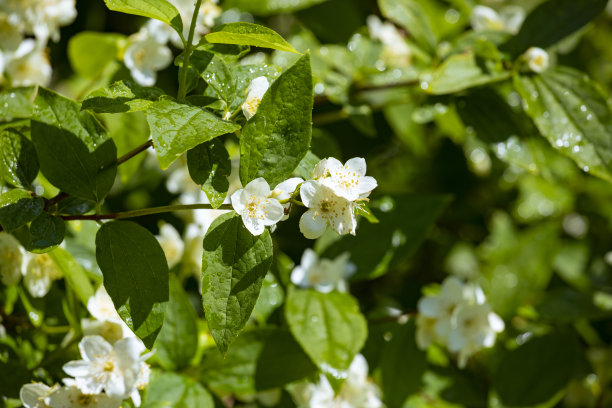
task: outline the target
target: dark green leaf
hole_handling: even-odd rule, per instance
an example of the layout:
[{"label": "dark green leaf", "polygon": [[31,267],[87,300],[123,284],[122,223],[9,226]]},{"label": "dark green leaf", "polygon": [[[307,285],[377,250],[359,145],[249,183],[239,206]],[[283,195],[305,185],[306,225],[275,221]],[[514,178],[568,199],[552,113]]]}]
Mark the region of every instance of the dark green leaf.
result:
[{"label": "dark green leaf", "polygon": [[34,197],[27,191],[19,189],[14,189],[5,193],[0,196],[0,225],[7,231],[12,231],[28,223],[37,217],[42,213],[44,206],[44,200],[39,197]]},{"label": "dark green leaf", "polygon": [[59,217],[50,215],[47,213],[43,213],[31,222],[29,229],[30,233],[30,242],[26,247],[29,251],[36,252],[45,252],[62,243],[65,233],[65,223],[63,219]]},{"label": "dark green leaf", "polygon": [[493,386],[502,402],[507,406],[524,407],[531,407],[546,402],[567,386],[575,371],[579,355],[581,351],[573,336],[567,333],[554,333],[533,339],[506,354],[502,359],[493,375]]},{"label": "dark green leaf", "polygon": [[292,173],[306,154],[310,145],[312,129],[312,108],[313,104],[312,91],[312,79],[310,63],[310,56],[307,54],[302,57],[273,83],[264,96],[256,114],[245,124],[240,141],[241,152],[240,163],[240,177],[243,185],[258,177],[264,177],[270,185],[275,185],[290,177]]},{"label": "dark green leaf", "polygon": [[412,319],[404,324],[397,324],[390,330],[391,338],[383,347],[380,364],[382,377],[383,391],[387,405],[391,407],[399,407],[403,406],[405,399],[420,389],[422,381],[422,377],[427,367],[427,362],[426,353],[418,348],[415,339],[415,327],[414,320]]},{"label": "dark green leaf", "polygon": [[316,4],[319,4],[328,0],[295,0],[289,2],[285,0],[227,0],[227,7],[235,7],[254,14],[265,16],[275,14],[291,12],[306,8]]},{"label": "dark green leaf", "polygon": [[204,387],[192,379],[175,373],[154,371],[151,380],[146,389],[142,407],[147,408],[213,408],[215,407],[212,396]]},{"label": "dark green leaf", "polygon": [[154,345],[156,351],[155,356],[162,367],[167,370],[171,371],[183,368],[189,365],[190,362],[197,350],[198,342],[198,330],[196,313],[187,295],[177,280],[171,278],[170,283],[170,293],[169,300],[162,329],[159,333]]},{"label": "dark green leaf", "polygon": [[204,109],[167,100],[163,100],[154,103],[147,112],[147,119],[149,123],[156,153],[161,167],[165,169],[175,160],[185,152],[201,144],[218,136],[236,131],[240,126],[230,122],[226,122]]},{"label": "dark green leaf", "polygon": [[68,45],[68,56],[73,70],[79,75],[85,78],[94,78],[102,74],[108,65],[118,59],[122,43],[126,41],[126,37],[122,35],[114,33],[107,33],[87,31],[83,31],[70,38]]},{"label": "dark green leaf", "polygon": [[18,131],[12,128],[5,128],[0,131],[0,173],[6,182],[19,187],[29,187],[38,174],[39,165],[34,146],[31,141]]},{"label": "dark green leaf", "polygon": [[607,4],[607,0],[548,0],[537,7],[529,14],[523,23],[519,32],[502,46],[502,50],[510,53],[514,56],[520,55],[530,47],[548,48],[581,28],[592,20],[604,10]]},{"label": "dark green leaf", "polygon": [[103,225],[99,230],[96,237],[96,259],[104,277],[104,284],[120,316],[149,349],[151,348],[163,324],[166,306],[169,299],[169,276],[168,265],[163,251],[155,237],[147,230],[137,224],[127,221],[115,221]]},{"label": "dark green leaf", "polygon": [[226,198],[229,185],[228,177],[231,172],[231,161],[228,153],[221,140],[215,139],[202,144],[188,151],[187,158],[188,170],[193,181],[198,184],[202,185],[202,189],[206,194],[213,208],[218,208]]},{"label": "dark green leaf", "polygon": [[210,331],[220,351],[224,354],[246,324],[257,301],[264,277],[272,262],[272,242],[268,229],[262,235],[254,236],[246,229],[240,216],[233,212],[218,217],[210,227],[204,239],[204,251],[202,267],[202,284],[203,304]]},{"label": "dark green leaf", "polygon": [[152,104],[165,94],[161,89],[154,87],[142,87],[130,81],[118,81],[107,87],[96,90],[91,93],[82,101],[82,109],[90,109],[98,113],[109,113],[130,112],[147,110]]},{"label": "dark green leaf", "polygon": [[[360,223],[356,236],[346,236],[331,245],[325,252],[325,257],[332,259],[347,251],[351,254],[350,260],[358,267],[353,279],[369,279],[377,277],[387,272],[389,266],[412,255],[416,251],[427,235],[430,229],[450,202],[450,198],[446,196],[433,196],[411,194],[393,197],[392,201],[379,205],[383,208],[392,207],[386,211],[374,210],[373,214],[381,221],[375,225],[365,221]],[[376,236],[375,240],[370,238]]]},{"label": "dark green leaf", "polygon": [[105,0],[107,7],[112,10],[130,14],[142,16],[159,20],[171,26],[182,36],[183,32],[183,26],[181,17],[176,7],[166,0]]},{"label": "dark green leaf", "polygon": [[367,325],[356,300],[348,294],[338,292],[322,293],[312,290],[297,289],[290,286],[287,296],[285,308],[285,316],[292,334],[298,342],[323,373],[327,376],[334,389],[338,390],[354,357],[364,345],[367,335]]},{"label": "dark green leaf", "polygon": [[584,170],[612,182],[612,114],[603,94],[587,76],[570,68],[561,67],[556,69],[552,69],[540,76],[515,76],[514,87],[524,100],[523,106],[528,115],[533,119],[538,129],[546,138],[553,147],[572,159]]},{"label": "dark green leaf", "polygon": [[243,22],[238,22],[221,25],[212,32],[204,36],[209,43],[219,43],[226,44],[245,45],[268,48],[296,53],[299,53],[277,33],[269,28],[255,24]]},{"label": "dark green leaf", "polygon": [[32,139],[39,159],[41,171],[50,182],[65,192],[83,199],[99,202],[105,197],[113,184],[116,172],[116,148],[112,140],[97,120],[88,111],[81,111],[80,105],[51,91],[40,87],[36,102],[36,107],[32,121]]}]

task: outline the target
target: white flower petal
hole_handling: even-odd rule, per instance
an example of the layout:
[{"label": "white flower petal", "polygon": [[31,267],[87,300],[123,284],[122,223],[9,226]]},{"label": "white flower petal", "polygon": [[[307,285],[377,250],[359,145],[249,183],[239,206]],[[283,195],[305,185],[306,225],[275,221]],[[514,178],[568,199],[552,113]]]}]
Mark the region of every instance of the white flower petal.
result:
[{"label": "white flower petal", "polygon": [[311,208],[314,200],[320,187],[319,183],[313,180],[310,180],[303,183],[300,188],[300,194],[302,201],[306,207]]},{"label": "white flower petal", "polygon": [[315,216],[316,213],[314,209],[310,209],[304,213],[300,219],[299,226],[300,230],[305,237],[309,239],[315,239],[321,236],[325,232],[327,224],[325,220],[320,216]]},{"label": "white flower petal", "polygon": [[79,344],[79,349],[82,357],[87,361],[92,361],[99,356],[107,354],[111,351],[113,347],[102,337],[97,335],[87,336],[82,339]]},{"label": "white flower petal", "polygon": [[263,197],[268,197],[270,194],[270,188],[268,183],[263,177],[259,177],[249,182],[245,188],[245,191],[249,194],[258,196]]}]

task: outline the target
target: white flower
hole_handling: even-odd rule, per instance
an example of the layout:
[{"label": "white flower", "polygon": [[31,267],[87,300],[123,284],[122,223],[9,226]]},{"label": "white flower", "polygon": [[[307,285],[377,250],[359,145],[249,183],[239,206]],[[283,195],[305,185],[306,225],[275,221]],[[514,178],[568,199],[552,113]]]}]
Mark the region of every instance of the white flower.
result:
[{"label": "white flower", "polygon": [[[278,184],[271,193],[270,196],[271,198],[275,198],[280,201],[289,200],[291,196],[295,191],[300,184],[304,182],[303,178],[297,177],[286,180]],[[291,203],[286,203],[282,204],[285,210],[288,211],[291,206]],[[280,221],[288,219],[289,215],[287,212]]]},{"label": "white flower", "polygon": [[471,24],[474,31],[504,31],[515,35],[519,30],[525,18],[525,11],[519,6],[509,6],[502,8],[499,13],[496,11],[488,7],[479,5],[473,8],[470,18]]},{"label": "white flower", "polygon": [[[203,35],[209,32],[214,24],[214,20],[221,15],[222,9],[217,5],[218,1],[216,0],[204,0],[201,4],[196,23],[194,34],[194,43],[198,43]],[[189,29],[195,7],[195,2],[191,0],[169,0],[178,10],[183,23],[183,35],[186,40],[189,34]],[[180,48],[184,47],[177,34],[171,38],[174,45]]]},{"label": "white flower", "polygon": [[354,359],[349,368],[346,380],[337,396],[335,396],[332,388],[324,374],[320,376],[320,380],[318,384],[303,383],[294,385],[291,389],[294,399],[299,408],[380,408],[384,407],[380,397],[380,391],[377,385],[368,379],[368,366],[367,362],[363,356],[359,354]]},{"label": "white flower", "polygon": [[0,233],[0,279],[5,286],[13,285],[18,283],[21,277],[24,264],[24,250],[16,239],[9,233],[2,231]]},{"label": "white flower", "polygon": [[242,110],[247,120],[251,119],[255,115],[262,100],[264,96],[270,85],[268,79],[264,76],[253,79],[247,88],[246,93],[246,97],[245,101],[242,106]]},{"label": "white flower", "polygon": [[90,394],[84,393],[75,385],[67,385],[52,392],[47,399],[50,407],[53,408],[119,408],[122,403],[122,398],[114,398],[104,394]]},{"label": "white flower", "polygon": [[155,39],[159,44],[165,44],[171,39],[173,35],[177,35],[173,28],[167,24],[158,20],[154,19],[150,19],[141,27],[140,31],[145,33],[149,36]]},{"label": "white flower", "polygon": [[301,185],[300,192],[302,200],[305,206],[309,208],[302,216],[300,220],[300,230],[306,238],[315,239],[324,234],[327,224],[340,235],[349,234],[355,235],[356,221],[352,203],[345,198],[338,196],[333,189],[315,180],[310,180],[305,182]]},{"label": "white flower", "polygon": [[537,73],[541,73],[548,69],[550,62],[549,54],[545,50],[541,48],[535,47],[531,47],[525,52],[524,56],[527,62],[527,64],[530,70]]},{"label": "white flower", "polygon": [[[7,51],[13,52],[18,48],[23,39],[23,35],[17,23],[9,18],[9,15],[0,11],[0,49],[2,49],[6,52]],[[0,74],[2,71],[0,68]]]},{"label": "white flower", "polygon": [[448,340],[448,349],[452,352],[458,352],[458,364],[460,368],[464,368],[469,357],[482,348],[492,347],[495,343],[496,335],[504,330],[504,322],[498,315],[492,312],[490,305],[486,304],[462,304],[456,311],[454,326],[450,333]]},{"label": "white flower", "polygon": [[19,396],[21,401],[26,408],[48,408],[47,399],[50,394],[53,390],[52,388],[44,384],[40,383],[32,383],[30,384],[26,384],[21,387]]},{"label": "white flower", "polygon": [[95,335],[101,336],[111,344],[123,338],[124,338],[124,327],[119,323],[115,321],[109,320],[82,319],[81,322],[82,331],[84,336]]},{"label": "white flower", "polygon": [[160,228],[159,235],[156,237],[165,254],[169,268],[173,268],[175,266],[181,261],[184,251],[185,244],[177,231],[172,225],[167,223]]},{"label": "white flower", "polygon": [[376,15],[370,15],[367,19],[367,23],[370,33],[371,38],[379,41],[384,45],[383,54],[384,59],[394,64],[407,65],[409,64],[412,56],[412,53],[410,48],[396,26],[389,22],[382,22]]},{"label": "white flower", "polygon": [[48,254],[44,253],[45,254],[32,254],[27,256],[26,266],[24,272],[24,283],[30,294],[36,298],[44,297],[50,290],[52,282],[62,276],[61,272]]},{"label": "white flower", "polygon": [[263,233],[266,226],[270,226],[275,224],[280,221],[284,214],[284,208],[277,199],[269,197],[271,192],[268,184],[265,179],[260,177],[249,182],[244,189],[236,191],[231,197],[232,206],[237,213],[241,215],[245,226],[254,235],[259,235]]},{"label": "white flower", "polygon": [[445,279],[441,287],[440,293],[436,295],[427,296],[420,299],[418,303],[418,312],[431,319],[435,319],[436,321],[434,328],[438,341],[445,342],[449,335],[452,327],[453,317],[457,308],[469,298],[467,289],[461,280],[452,276]]},{"label": "white flower", "polygon": [[134,388],[130,396],[135,405],[135,406],[139,407],[141,402],[139,391],[144,389],[149,383],[151,370],[149,365],[144,362],[150,355],[146,355],[141,357],[141,361],[138,374],[137,380]]},{"label": "white flower", "polygon": [[428,317],[421,313],[416,316],[416,343],[419,348],[424,350],[428,348],[431,343],[439,341],[439,337],[436,332],[436,326],[438,321],[436,318]]},{"label": "white flower", "polygon": [[77,12],[75,6],[76,0],[3,0],[0,9],[7,13],[8,17],[12,23],[18,25],[25,33],[34,35],[42,43],[46,43],[49,37],[55,41],[59,40],[59,27],[70,24],[76,18]]},{"label": "white flower", "polygon": [[474,31],[499,31],[503,30],[504,26],[500,16],[496,11],[486,6],[479,5],[473,8],[470,18],[471,25]]},{"label": "white flower", "polygon": [[31,39],[27,39],[22,42],[17,50],[6,64],[5,71],[10,80],[13,87],[39,85],[47,86],[50,82],[52,73],[52,69],[45,49],[40,45]]},{"label": "white flower", "polygon": [[104,391],[108,396],[116,398],[127,398],[133,391],[137,383],[141,366],[141,354],[145,349],[141,341],[135,337],[131,337],[119,340],[113,346],[100,336],[85,336],[78,345],[83,360],[67,362],[63,367],[64,371],[75,378],[75,383],[82,392],[90,394],[98,394]]},{"label": "white flower", "polygon": [[346,280],[355,270],[353,265],[348,263],[349,253],[344,253],[333,260],[325,259],[319,259],[316,253],[311,249],[306,249],[303,254],[301,260],[301,264],[295,267],[291,274],[291,280],[295,285],[308,288],[312,287],[318,291],[325,293],[329,292],[335,289],[342,291],[346,291]]},{"label": "white flower", "polygon": [[142,30],[132,36],[131,35],[129,44],[125,51],[124,58],[124,62],[136,82],[143,86],[154,86],[157,76],[157,71],[161,70],[169,66],[172,61],[173,56],[171,50],[165,45],[158,42],[155,37],[151,35],[146,30]]},{"label": "white flower", "polygon": [[358,199],[367,197],[373,189],[377,187],[377,182],[373,177],[365,176],[366,170],[366,163],[364,158],[354,158],[350,159],[343,165],[339,160],[330,157],[322,160],[316,165],[313,174],[313,178],[317,179],[323,184],[333,189],[336,195],[343,197],[350,201],[354,201]]},{"label": "white flower", "polygon": [[[112,300],[103,285],[100,285],[93,296],[88,299],[87,308],[90,314],[96,319],[100,321],[109,321],[118,324],[122,327],[123,333],[122,338],[131,337],[135,335],[121,318],[116,310]],[[114,328],[109,329],[114,331]]]}]

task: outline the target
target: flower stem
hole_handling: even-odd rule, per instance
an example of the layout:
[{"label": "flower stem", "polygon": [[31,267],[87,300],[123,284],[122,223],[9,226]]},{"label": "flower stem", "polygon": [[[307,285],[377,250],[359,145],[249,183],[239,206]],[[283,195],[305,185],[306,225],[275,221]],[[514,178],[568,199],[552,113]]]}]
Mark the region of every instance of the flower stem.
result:
[{"label": "flower stem", "polygon": [[[148,208],[115,213],[101,214],[85,215],[61,216],[65,220],[91,220],[95,221],[115,219],[121,219],[134,218],[143,216],[182,210],[212,209],[214,208],[209,204],[193,204],[191,205],[172,205]],[[224,204],[217,208],[218,209],[232,210],[231,204]]]},{"label": "flower stem", "polygon": [[188,37],[187,42],[184,42],[184,54],[183,63],[180,71],[179,84],[179,88],[177,98],[180,102],[184,100],[187,92],[186,87],[187,74],[189,66],[189,62],[193,47],[193,40],[197,19],[201,6],[202,0],[197,0],[195,5],[195,9],[192,18]]}]

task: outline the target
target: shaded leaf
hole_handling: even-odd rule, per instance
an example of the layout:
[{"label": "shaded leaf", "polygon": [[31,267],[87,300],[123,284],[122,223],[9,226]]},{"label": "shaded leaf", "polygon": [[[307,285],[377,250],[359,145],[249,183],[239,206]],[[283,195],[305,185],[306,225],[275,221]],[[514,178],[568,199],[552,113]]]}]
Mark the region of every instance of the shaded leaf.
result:
[{"label": "shaded leaf", "polygon": [[147,109],[156,101],[165,94],[161,89],[154,87],[142,87],[131,81],[118,81],[107,87],[98,89],[92,92],[82,101],[82,109],[90,109],[98,113],[112,113],[142,111]]},{"label": "shaded leaf", "polygon": [[31,141],[15,129],[7,128],[0,131],[0,173],[5,181],[19,187],[29,187],[36,177],[39,170],[39,165],[34,146]]},{"label": "shaded leaf", "polygon": [[202,189],[206,194],[213,208],[218,208],[225,200],[229,186],[228,176],[231,174],[231,161],[228,153],[223,143],[219,140],[215,139],[200,145],[188,151],[187,156],[187,163],[190,176],[195,183],[202,185]]},{"label": "shaded leaf", "polygon": [[96,259],[104,277],[104,284],[120,316],[149,349],[151,348],[163,324],[166,306],[169,299],[169,274],[168,265],[163,251],[155,237],[146,229],[132,222],[126,221],[115,221],[104,224],[98,231],[96,237]]},{"label": "shaded leaf", "polygon": [[7,231],[12,231],[32,221],[42,213],[44,206],[44,200],[40,197],[33,197],[28,191],[19,189],[14,189],[5,193],[0,196],[0,225]]},{"label": "shaded leaf", "polygon": [[93,78],[102,74],[108,65],[118,59],[122,43],[126,41],[126,37],[122,35],[114,33],[105,33],[89,31],[83,31],[70,38],[68,45],[68,56],[73,70],[79,75],[85,78]]}]

